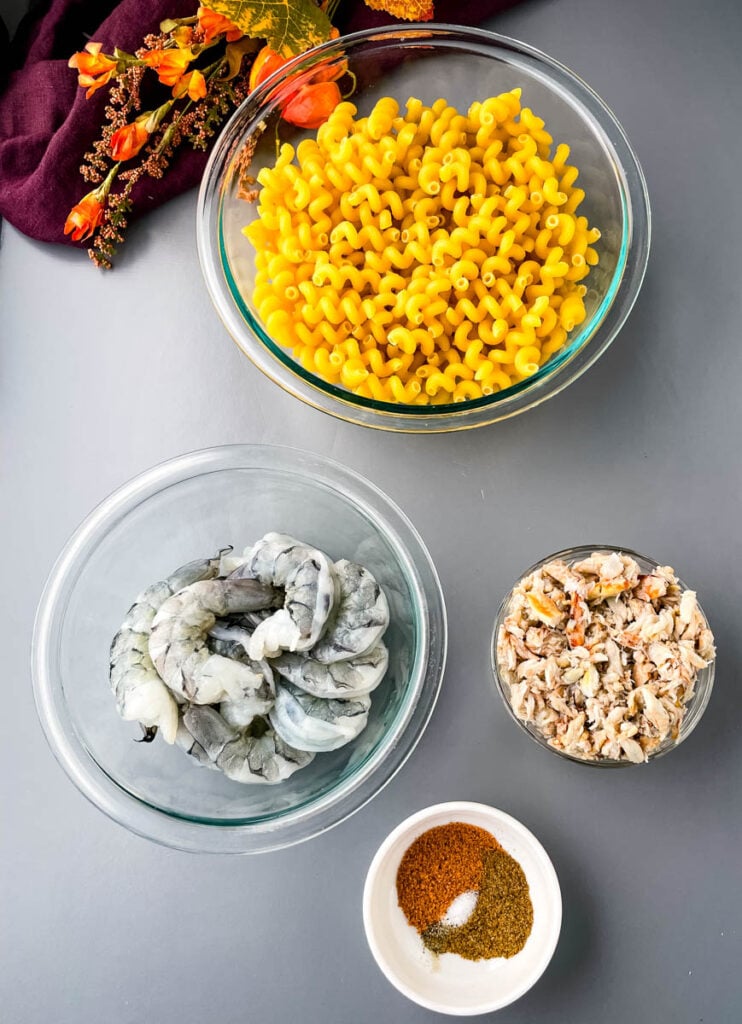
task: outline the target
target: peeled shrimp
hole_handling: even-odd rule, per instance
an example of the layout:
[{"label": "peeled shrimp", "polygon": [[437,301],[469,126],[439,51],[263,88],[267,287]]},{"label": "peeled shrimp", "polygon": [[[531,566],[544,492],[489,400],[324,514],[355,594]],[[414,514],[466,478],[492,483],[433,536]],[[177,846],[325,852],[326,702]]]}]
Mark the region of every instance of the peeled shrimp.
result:
[{"label": "peeled shrimp", "polygon": [[388,626],[390,618],[388,602],[383,591],[371,573],[362,566],[343,559],[333,564],[338,592],[335,608],[322,637],[312,650],[310,655],[317,661],[326,664],[353,659],[373,648]]},{"label": "peeled shrimp", "polygon": [[140,721],[147,741],[152,740],[159,729],[164,739],[171,744],[175,741],[178,724],[178,708],[176,700],[160,678],[150,656],[148,646],[153,621],[159,609],[174,593],[197,581],[213,578],[218,572],[219,558],[193,561],[178,569],[166,579],[147,587],[136,599],[112,642],[110,653],[110,684],[116,699],[118,712],[125,721]]},{"label": "peeled shrimp", "polygon": [[196,704],[210,704],[231,700],[240,700],[255,693],[256,676],[251,667],[210,651],[207,645],[207,635],[218,617],[269,606],[276,597],[272,587],[253,579],[212,579],[190,584],[163,602],[154,619],[149,640],[149,655],[162,680],[177,696]]},{"label": "peeled shrimp", "polygon": [[214,708],[192,705],[183,712],[183,726],[195,744],[187,751],[201,763],[208,763],[218,768],[229,778],[242,783],[277,783],[291,776],[294,772],[310,763],[315,755],[305,751],[298,750],[286,743],[260,720],[254,729],[241,731],[230,726]]},{"label": "peeled shrimp", "polygon": [[314,660],[312,655],[293,654],[287,652],[272,660],[272,668],[281,676],[308,693],[324,699],[352,699],[370,693],[379,685],[387,669],[389,659],[387,647],[380,641],[368,652],[349,660],[326,665]]},{"label": "peeled shrimp", "polygon": [[279,654],[282,650],[303,651],[312,648],[319,639],[335,601],[335,585],[332,564],[324,553],[283,534],[268,533],[246,553],[246,562],[229,578],[259,580],[262,584],[285,588],[284,606],[257,625],[251,639],[248,654],[256,661]]},{"label": "peeled shrimp", "polygon": [[276,701],[269,717],[272,726],[278,736],[297,749],[314,752],[323,752],[338,749],[357,737],[367,724],[371,701],[367,695],[350,700],[323,699],[313,696],[285,681],[277,686]]}]

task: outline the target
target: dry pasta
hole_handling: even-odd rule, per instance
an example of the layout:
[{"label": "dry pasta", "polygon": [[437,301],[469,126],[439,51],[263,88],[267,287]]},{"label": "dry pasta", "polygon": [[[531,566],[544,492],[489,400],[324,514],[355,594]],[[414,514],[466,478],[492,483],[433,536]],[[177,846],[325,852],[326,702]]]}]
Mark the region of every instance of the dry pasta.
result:
[{"label": "dry pasta", "polygon": [[465,115],[440,98],[429,107],[412,97],[403,116],[394,98],[381,98],[367,117],[358,117],[353,103],[341,102],[311,140],[282,145],[274,167],[261,169],[258,218],[243,231],[257,251],[253,302],[269,333],[308,370],[361,396],[385,402],[423,405],[478,400],[526,379],[564,346],[569,335],[586,317],[583,280],[599,259],[594,245],[601,235],[577,211],[585,193],[575,185],[579,170],[568,164],[569,146],[554,144],[541,119],[521,104],[519,89],[472,104]]}]

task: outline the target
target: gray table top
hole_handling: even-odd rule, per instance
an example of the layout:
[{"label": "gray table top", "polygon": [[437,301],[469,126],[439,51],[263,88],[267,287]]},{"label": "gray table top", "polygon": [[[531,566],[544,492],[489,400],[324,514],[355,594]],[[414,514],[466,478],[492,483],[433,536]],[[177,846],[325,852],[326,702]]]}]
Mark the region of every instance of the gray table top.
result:
[{"label": "gray table top", "polygon": [[[740,377],[739,308],[742,205],[739,199],[742,10],[734,1],[632,0],[601,6],[586,0],[535,0],[490,22],[489,27],[535,44],[576,70],[600,93],[622,121],[645,169],[653,205],[654,239],[647,278],[634,311],[615,344],[595,367],[563,394],[522,417],[472,433],[431,437],[395,436],[347,425],[303,406],[262,377],[228,340],[202,285],[194,243],[195,193],[176,200],[132,229],[120,266],[111,274],[96,273],[83,255],[33,243],[4,224],[0,251],[2,488],[4,701],[0,724],[1,857],[0,1016],[10,1024],[120,1024],[307,1020],[335,1024],[434,1018],[408,1002],[386,982],[366,949],[360,896],[367,867],[380,841],[404,817],[429,803],[464,798],[492,804],[518,817],[541,839],[554,861],[564,893],[564,925],[557,953],[543,978],[523,1000],[497,1015],[498,1022],[738,1022],[742,1011],[741,756],[737,727],[739,640]],[[28,655],[34,610],[46,575],[66,538],[97,502],[126,479],[163,459],[203,446],[244,441],[294,443],[325,453],[370,477],[406,510],[425,538],[441,575],[449,610],[450,656],[440,702],[421,744],[395,781],[359,814],[310,843],[265,856],[222,858],[173,852],[131,835],[89,805],[56,765],[38,726],[31,693]],[[491,689],[487,640],[502,593],[529,563],[550,551],[583,541],[633,546],[673,565],[698,590],[718,639],[717,689],[702,723],[683,747],[641,771],[597,772],[561,760],[540,749],[516,727]]]}]

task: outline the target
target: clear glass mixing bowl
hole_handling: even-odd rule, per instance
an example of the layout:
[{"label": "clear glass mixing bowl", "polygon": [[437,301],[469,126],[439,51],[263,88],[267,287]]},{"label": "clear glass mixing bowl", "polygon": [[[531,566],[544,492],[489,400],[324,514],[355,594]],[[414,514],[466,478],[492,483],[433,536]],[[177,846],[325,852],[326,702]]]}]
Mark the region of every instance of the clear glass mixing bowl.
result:
[{"label": "clear glass mixing bowl", "polygon": [[[609,346],[630,312],[643,279],[649,252],[650,216],[646,186],[640,166],[617,119],[590,87],[563,65],[528,45],[486,31],[442,25],[416,25],[385,30],[364,31],[323,45],[284,66],[254,92],[234,114],[215,145],[202,182],[197,213],[198,250],[207,287],[222,321],[243,352],[270,378],[293,395],[315,407],[346,420],[383,429],[424,432],[454,430],[484,425],[519,413],[556,394],[583,373]],[[586,280],[586,321],[570,335],[569,344],[527,380],[485,398],[429,407],[386,403],[358,396],[342,387],[328,383],[304,368],[269,335],[252,301],[255,273],[254,251],[241,230],[256,217],[256,205],[238,197],[240,162],[246,146],[264,124],[250,167],[252,176],[276,160],[276,134],[295,145],[310,134],[278,121],[280,103],[303,80],[310,80],[317,66],[345,60],[358,83],[351,99],[364,116],[381,96],[393,96],[402,106],[411,95],[429,104],[442,95],[459,109],[519,85],[523,102],[542,117],[555,140],[568,142],[586,197],[579,210],[603,233],[597,247],[601,260]]]},{"label": "clear glass mixing bowl", "polygon": [[[512,589],[504,599],[496,617],[491,643],[491,664],[496,687],[511,717],[533,739],[546,749],[568,760],[594,767],[615,768],[630,766],[634,763],[626,759],[594,759],[582,758],[553,747],[534,724],[520,719],[513,710],[510,700],[510,686],[500,671],[497,656],[497,640],[501,626],[509,611]],[[669,736],[648,755],[648,761],[652,761],[674,749],[690,735],[704,714],[711,695],[715,673],[715,660],[697,673],[693,697],[686,703],[686,712],[676,738]],[[562,560],[570,564],[584,560],[595,552],[605,553],[614,552],[622,553],[634,559],[643,573],[652,573],[660,563],[628,548],[609,545],[582,545],[559,551],[540,560],[526,570],[521,578],[527,577],[551,561]],[[678,576],[678,583],[683,590],[690,589]],[[706,617],[699,603],[701,614]]]},{"label": "clear glass mixing bowl", "polygon": [[[44,731],[59,762],[84,795],[108,815],[135,832],[166,845],[192,851],[253,853],[287,846],[323,832],[360,808],[392,778],[419,741],[435,705],[442,677],[446,651],[446,615],[439,580],[424,543],[402,511],[370,482],[324,457],[290,448],[257,445],[219,447],[186,455],[150,469],[111,495],[86,519],[64,549],[48,580],[37,615],[32,655],[35,698]],[[243,785],[206,769],[159,737],[149,744],[133,742],[142,735],[138,725],[119,718],[107,678],[110,643],[134,597],[146,586],[194,558],[211,556],[230,543],[239,550],[271,529],[292,534],[327,552],[334,560],[345,556],[368,567],[388,594],[392,619],[385,637],[390,653],[389,673],[374,694],[369,723],[356,741],[334,752],[318,755],[310,765],[278,785]]]}]

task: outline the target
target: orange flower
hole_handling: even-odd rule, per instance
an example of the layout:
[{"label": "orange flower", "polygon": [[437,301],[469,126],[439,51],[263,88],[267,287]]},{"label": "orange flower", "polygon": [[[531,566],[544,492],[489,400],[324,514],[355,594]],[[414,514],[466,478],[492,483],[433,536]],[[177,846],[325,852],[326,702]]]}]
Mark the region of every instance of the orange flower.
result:
[{"label": "orange flower", "polygon": [[[251,91],[264,81],[291,58],[284,58],[267,44],[258,53],[251,68],[248,85]],[[343,76],[347,71],[347,61],[343,60],[333,64],[328,60],[318,64],[311,72],[312,84],[335,81]]]},{"label": "orange flower", "polygon": [[329,59],[318,64],[312,73],[312,79],[314,83],[335,81],[341,78],[348,70],[347,60],[342,60],[331,63]]},{"label": "orange flower", "polygon": [[285,120],[299,127],[311,129],[320,127],[328,118],[337,105],[341,102],[341,95],[336,82],[319,82],[314,84],[304,85],[289,99],[282,111],[282,115]]},{"label": "orange flower", "polygon": [[146,114],[131,123],[120,128],[112,134],[110,142],[111,155],[114,160],[121,161],[129,160],[138,154],[149,138],[149,132],[146,126],[146,122],[149,118],[150,114]]},{"label": "orange flower", "polygon": [[193,30],[190,26],[184,25],[180,25],[170,33],[171,38],[175,41],[178,47],[183,48],[189,47],[192,44]]},{"label": "orange flower", "polygon": [[190,99],[194,102],[206,96],[207,90],[206,80],[200,71],[196,70],[182,76],[175,84],[173,88],[173,97],[180,98],[187,93]]},{"label": "orange flower", "polygon": [[72,240],[77,241],[87,238],[97,230],[103,222],[106,203],[113,182],[119,170],[120,164],[116,162],[100,186],[86,195],[71,209],[64,226],[64,234],[72,234]]},{"label": "orange flower", "polygon": [[102,44],[97,42],[90,42],[86,44],[85,51],[75,53],[68,61],[68,66],[78,70],[78,84],[82,87],[87,87],[86,98],[90,98],[97,89],[108,83],[117,68],[117,61],[101,53]]},{"label": "orange flower", "polygon": [[249,82],[249,87],[250,91],[254,90],[259,84],[265,80],[284,64],[286,63],[288,58],[283,57],[269,46],[266,45],[259,51],[254,60],[250,71]]},{"label": "orange flower", "polygon": [[102,224],[105,202],[98,199],[97,190],[88,194],[73,207],[68,216],[64,226],[64,234],[72,234],[72,239],[77,242],[90,236]]},{"label": "orange flower", "polygon": [[193,60],[194,56],[190,48],[179,48],[177,49],[163,49],[148,51],[141,58],[144,63],[158,72],[158,78],[161,83],[172,87],[183,76],[189,63]]},{"label": "orange flower", "polygon": [[[312,71],[313,83],[300,86],[289,95],[282,108],[282,115],[285,120],[299,127],[306,128],[316,128],[323,124],[342,98],[334,79],[341,77],[347,70],[347,63],[343,61],[338,64],[324,67],[321,63]],[[268,46],[264,46],[257,55],[252,66],[248,82],[251,92],[290,59],[283,57]],[[290,77],[286,84],[290,85]]]},{"label": "orange flower", "polygon": [[204,43],[209,43],[218,35],[225,34],[228,42],[235,41],[243,36],[243,32],[234,23],[224,16],[213,11],[206,7],[199,6],[197,13],[198,25],[204,36]]}]

